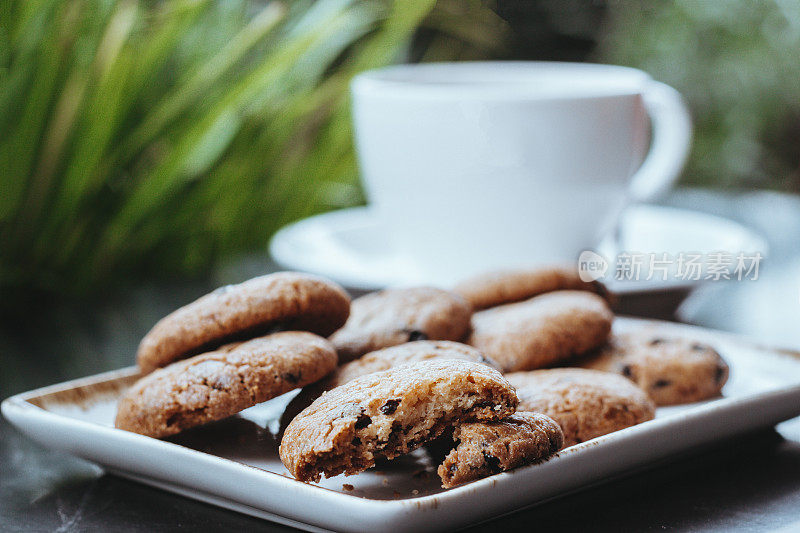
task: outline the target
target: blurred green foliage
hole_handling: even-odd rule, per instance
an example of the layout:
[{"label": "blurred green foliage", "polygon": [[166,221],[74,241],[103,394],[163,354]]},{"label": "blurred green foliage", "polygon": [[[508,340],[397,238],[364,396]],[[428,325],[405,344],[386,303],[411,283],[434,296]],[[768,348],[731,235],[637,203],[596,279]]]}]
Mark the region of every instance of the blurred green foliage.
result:
[{"label": "blurred green foliage", "polygon": [[264,247],[270,235],[284,223],[327,209],[359,202],[347,102],[349,80],[358,71],[404,60],[410,39],[421,26],[430,23],[441,36],[480,53],[501,43],[502,22],[481,2],[453,0],[298,0],[294,1],[218,0],[6,0],[0,3],[0,300],[8,302],[11,291],[35,289],[82,295],[140,275],[194,275],[206,271],[217,259]]},{"label": "blurred green foliage", "polygon": [[692,155],[684,175],[684,183],[712,186],[756,186],[800,191],[800,2],[779,0],[749,0],[649,2],[617,0],[608,3],[607,25],[599,31],[600,46],[595,55],[598,60],[642,68],[682,92],[692,107],[695,123],[695,135]]},{"label": "blurred green foliage", "polygon": [[590,60],[636,66],[683,92],[692,108],[696,127],[694,147],[683,183],[719,186],[762,186],[800,191],[800,3],[776,0],[642,2],[633,0],[207,0],[5,0],[0,2],[0,308],[13,290],[24,297],[31,289],[82,294],[145,276],[191,276],[204,273],[221,259],[264,248],[273,231],[288,222],[325,210],[363,202],[357,180],[348,109],[348,82],[356,72],[398,61],[464,60],[480,58]]}]

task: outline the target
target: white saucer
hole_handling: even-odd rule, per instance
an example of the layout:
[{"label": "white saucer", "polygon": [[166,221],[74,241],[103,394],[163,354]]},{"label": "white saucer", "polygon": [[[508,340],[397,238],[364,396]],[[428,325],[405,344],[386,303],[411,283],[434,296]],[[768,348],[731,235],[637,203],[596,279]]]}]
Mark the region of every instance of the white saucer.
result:
[{"label": "white saucer", "polygon": [[[351,289],[370,290],[393,286],[428,284],[446,287],[454,285],[454,279],[438,279],[426,271],[424,263],[392,251],[386,235],[367,207],[357,207],[327,213],[308,218],[284,227],[272,239],[270,249],[273,259],[284,268],[309,272],[325,276]],[[619,293],[649,292],[693,287],[701,281],[688,281],[671,277],[665,281],[659,279],[632,281],[614,280],[613,261],[618,251],[667,253],[674,256],[681,252],[709,253],[719,251],[767,254],[767,245],[764,239],[749,229],[730,220],[689,210],[653,205],[638,205],[627,208],[620,220],[620,244],[616,247],[610,240],[597,247],[599,253],[612,261],[612,269],[602,281],[613,291]]]}]

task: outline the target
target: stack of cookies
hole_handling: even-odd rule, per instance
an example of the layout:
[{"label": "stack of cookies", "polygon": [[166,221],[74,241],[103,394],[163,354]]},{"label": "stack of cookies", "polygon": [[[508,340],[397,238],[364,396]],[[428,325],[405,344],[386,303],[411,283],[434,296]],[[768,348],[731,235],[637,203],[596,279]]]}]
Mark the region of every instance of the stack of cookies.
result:
[{"label": "stack of cookies", "polygon": [[728,367],[712,347],[695,342],[658,336],[645,332],[624,335],[612,333],[613,314],[602,285],[582,282],[573,269],[556,267],[488,274],[462,282],[451,291],[429,287],[391,289],[366,295],[351,302],[343,288],[320,277],[288,272],[268,275],[215,291],[163,318],[142,340],[136,358],[143,375],[119,401],[116,427],[158,438],[228,416],[292,390],[302,388],[283,413],[280,457],[289,472],[300,481],[313,481],[340,474],[354,474],[424,446],[445,451],[438,473],[445,488],[542,460],[569,446],[652,419],[656,406],[694,401],[718,395],[727,378]]},{"label": "stack of cookies", "polygon": [[321,379],[336,368],[338,359],[335,350],[326,337],[343,325],[349,316],[350,298],[340,286],[317,277],[287,272],[255,278],[238,285],[223,287],[181,308],[159,321],[141,341],[137,354],[137,363],[144,376],[129,389],[119,403],[115,427],[154,437],[164,437],[201,424],[231,416],[246,408]]}]

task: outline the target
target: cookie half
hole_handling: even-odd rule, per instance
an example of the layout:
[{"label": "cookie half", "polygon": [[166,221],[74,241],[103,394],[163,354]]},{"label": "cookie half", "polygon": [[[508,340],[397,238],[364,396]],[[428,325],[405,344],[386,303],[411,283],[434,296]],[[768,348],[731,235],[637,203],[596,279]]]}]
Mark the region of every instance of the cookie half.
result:
[{"label": "cookie half", "polygon": [[560,426],[552,419],[542,414],[519,411],[505,419],[495,422],[472,422],[459,425],[452,434],[457,444],[437,469],[444,488],[449,488],[548,458],[563,447],[564,436]]},{"label": "cookie half", "polygon": [[398,366],[386,371],[365,375],[325,393],[297,416],[285,430],[279,451],[283,464],[294,477],[303,481],[318,481],[322,476],[331,477],[342,473],[355,474],[373,466],[378,458],[390,459],[407,453],[442,434],[449,427],[468,420],[498,420],[513,414],[518,400],[514,390],[499,372],[483,364],[459,360],[430,360]]},{"label": "cookie half", "polygon": [[472,319],[472,332],[467,342],[481,351],[501,366],[504,372],[536,369],[551,365],[602,346],[607,341],[613,321],[613,314],[604,299],[587,291],[555,291],[521,302],[499,306],[475,313]]},{"label": "cookie half", "polygon": [[326,339],[307,332],[282,332],[231,345],[175,363],[145,376],[135,383],[120,400],[115,424],[117,428],[154,437],[162,437],[178,433],[185,429],[230,416],[252,406],[322,378],[336,367],[337,357],[334,348]]},{"label": "cookie half", "polygon": [[142,340],[137,351],[137,363],[143,373],[151,372],[176,360],[217,348],[226,342],[259,336],[277,329],[309,331],[326,337],[346,322],[349,312],[350,299],[346,292],[337,284],[319,277],[294,272],[281,272],[251,279],[240,284],[223,287],[177,310],[158,322]]},{"label": "cookie half", "polygon": [[453,341],[415,341],[371,352],[358,359],[351,361],[340,366],[324,379],[311,387],[320,387],[320,391],[334,388],[361,376],[375,372],[384,371],[403,364],[436,359],[454,359],[482,363],[499,370],[499,366],[474,347]]},{"label": "cookie half", "polygon": [[343,328],[329,337],[336,347],[342,362],[350,361],[372,351],[417,340],[462,340],[467,332],[472,311],[471,306],[460,296],[444,290],[430,287],[417,287],[413,288],[390,289],[366,295],[353,301],[350,316]]},{"label": "cookie half", "polygon": [[604,286],[597,281],[587,282],[582,280],[574,266],[558,265],[550,265],[536,268],[492,271],[464,280],[452,290],[462,296],[472,305],[476,311],[500,305],[522,301],[544,293],[560,290],[581,290],[596,293],[608,298],[608,294]]},{"label": "cookie half", "polygon": [[589,356],[578,363],[581,367],[621,374],[640,386],[657,405],[670,405],[694,402],[718,396],[728,379],[729,367],[717,351],[709,345],[688,339],[668,337],[649,332],[645,333],[612,335],[607,345],[595,356]]},{"label": "cookie half", "polygon": [[471,346],[451,341],[416,341],[371,352],[358,359],[341,365],[325,378],[304,388],[287,406],[281,419],[281,427],[285,428],[292,419],[324,392],[344,384],[358,377],[372,373],[387,370],[403,364],[436,359],[456,359],[486,364],[499,370],[498,365],[484,356],[481,352]]},{"label": "cookie half", "polygon": [[511,373],[505,376],[515,388],[520,399],[519,410],[543,413],[558,422],[564,433],[565,446],[570,446],[653,419],[655,414],[655,406],[646,393],[630,381],[617,374],[577,368],[563,368]]}]

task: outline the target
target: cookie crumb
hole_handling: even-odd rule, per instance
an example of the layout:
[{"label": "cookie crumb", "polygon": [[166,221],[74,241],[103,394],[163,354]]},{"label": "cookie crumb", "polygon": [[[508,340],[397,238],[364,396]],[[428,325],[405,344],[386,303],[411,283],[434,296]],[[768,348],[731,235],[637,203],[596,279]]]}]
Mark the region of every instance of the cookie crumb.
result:
[{"label": "cookie crumb", "polygon": [[350,484],[343,484],[342,487],[345,491],[352,491],[354,490],[354,486]]},{"label": "cookie crumb", "polygon": [[419,494],[419,490],[415,489],[414,489],[411,491],[413,495],[417,495]]}]

